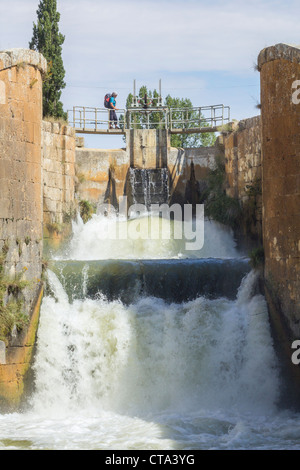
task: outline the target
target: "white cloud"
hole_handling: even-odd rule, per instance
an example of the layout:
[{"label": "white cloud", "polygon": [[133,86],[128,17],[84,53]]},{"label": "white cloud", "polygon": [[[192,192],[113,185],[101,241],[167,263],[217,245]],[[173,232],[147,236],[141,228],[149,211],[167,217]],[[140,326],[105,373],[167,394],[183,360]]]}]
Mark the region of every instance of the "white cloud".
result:
[{"label": "white cloud", "polygon": [[156,70],[178,71],[187,70],[247,70],[252,60],[249,56],[257,56],[261,48],[274,42],[298,42],[298,33],[297,14],[299,7],[290,11],[285,1],[285,9],[271,7],[270,2],[243,2],[227,1],[221,8],[221,2],[216,2],[212,5],[201,1],[184,1],[178,2],[145,0],[141,2],[136,0],[124,1],[116,0],[112,3],[88,1],[77,1],[72,4],[67,0],[62,7],[65,29],[70,32],[65,47],[73,51],[85,51],[87,59],[101,61],[111,73],[126,73],[141,69],[145,72]]},{"label": "white cloud", "polygon": [[[60,29],[66,38],[63,48],[63,56],[66,73],[67,88],[63,93],[63,99],[67,109],[75,104],[101,106],[103,93],[114,88],[121,91],[119,97],[122,107],[132,86],[132,80],[136,77],[138,85],[146,84],[151,88],[158,87],[158,79],[162,78],[163,94],[173,91],[172,95],[193,97],[193,103],[208,103],[222,100],[226,104],[235,103],[246,111],[247,107],[255,112],[253,101],[258,98],[256,89],[244,89],[242,94],[236,89],[225,88],[231,84],[225,82],[223,90],[211,89],[221,83],[226,75],[235,77],[232,85],[259,83],[254,76],[252,66],[262,48],[279,42],[299,43],[299,22],[300,4],[295,0],[250,0],[243,2],[236,0],[215,0],[211,2],[204,0],[101,0],[58,0],[58,10],[61,14]],[[32,25],[35,20],[39,0],[1,0],[0,25],[0,49],[16,47],[27,47],[32,35]]]},{"label": "white cloud", "polygon": [[[64,59],[72,79],[83,80],[88,72],[90,78],[123,76],[127,74],[132,76],[145,75],[154,71],[178,72],[187,71],[223,71],[248,72],[261,49],[276,42],[298,43],[298,21],[300,6],[294,1],[285,1],[251,0],[244,2],[234,0],[209,2],[200,0],[160,0],[116,0],[112,2],[105,0],[60,0],[57,7],[61,15],[60,28],[66,39],[63,49]],[[27,47],[32,34],[32,24],[36,19],[37,0],[12,0],[1,6],[0,27],[0,48]]]}]

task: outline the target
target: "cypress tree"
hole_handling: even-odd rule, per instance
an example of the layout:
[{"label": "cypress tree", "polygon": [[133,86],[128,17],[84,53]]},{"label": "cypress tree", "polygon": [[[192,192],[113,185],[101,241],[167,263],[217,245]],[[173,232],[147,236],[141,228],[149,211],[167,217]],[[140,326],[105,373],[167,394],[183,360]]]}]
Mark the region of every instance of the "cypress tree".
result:
[{"label": "cypress tree", "polygon": [[43,83],[43,116],[51,116],[57,118],[62,118],[66,119],[67,115],[63,110],[63,105],[60,99],[61,95],[61,91],[66,85],[64,80],[65,74],[62,57],[62,48],[65,38],[59,31],[59,25],[60,15],[57,11],[57,0],[41,0],[38,7],[37,14],[37,24],[33,23],[33,37],[29,44],[29,48],[37,51],[43,54],[47,61],[48,65],[48,73],[46,78]]}]

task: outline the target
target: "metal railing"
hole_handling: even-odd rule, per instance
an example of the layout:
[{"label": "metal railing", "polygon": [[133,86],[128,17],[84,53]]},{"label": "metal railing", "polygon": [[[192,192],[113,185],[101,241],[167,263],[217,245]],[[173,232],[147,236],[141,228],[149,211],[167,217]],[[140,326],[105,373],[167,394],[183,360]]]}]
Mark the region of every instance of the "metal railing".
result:
[{"label": "metal railing", "polygon": [[[121,130],[115,131],[124,133],[127,129],[154,129],[158,128],[167,129],[172,133],[197,132],[214,132],[230,122],[230,107],[221,104],[211,106],[187,108],[169,108],[162,106],[157,107],[139,108],[118,109],[116,112],[118,119],[118,125]],[[68,111],[68,122],[79,133],[103,133],[110,132],[110,127],[113,123],[110,119],[110,110],[106,108],[98,108],[75,106],[73,109]]]},{"label": "metal railing", "polygon": [[[77,132],[93,132],[106,131],[114,122],[110,120],[110,110],[106,108],[100,108],[86,107],[76,106],[72,108],[74,109],[68,112],[68,120],[69,124],[75,128]],[[124,122],[124,117],[126,113],[126,109],[118,109],[116,112],[118,118],[119,128]]]},{"label": "metal railing", "polygon": [[169,108],[169,127],[170,131],[174,130],[178,130],[210,128],[216,128],[221,127],[225,124],[230,122],[230,106],[217,105],[201,107],[185,108]]},{"label": "metal railing", "polygon": [[166,107],[159,106],[161,107],[153,107],[145,109],[141,108],[128,108],[126,115],[126,121],[127,129],[152,129],[163,128],[167,129],[169,120],[168,119],[168,115],[169,109]]}]

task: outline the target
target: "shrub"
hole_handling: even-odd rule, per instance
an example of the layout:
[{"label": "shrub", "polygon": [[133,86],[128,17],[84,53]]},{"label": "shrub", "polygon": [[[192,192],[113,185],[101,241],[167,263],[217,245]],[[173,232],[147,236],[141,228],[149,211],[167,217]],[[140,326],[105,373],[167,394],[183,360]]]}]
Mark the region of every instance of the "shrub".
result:
[{"label": "shrub", "polygon": [[80,214],[81,217],[84,223],[91,219],[92,216],[95,212],[95,206],[88,201],[86,200],[81,200],[79,204]]}]

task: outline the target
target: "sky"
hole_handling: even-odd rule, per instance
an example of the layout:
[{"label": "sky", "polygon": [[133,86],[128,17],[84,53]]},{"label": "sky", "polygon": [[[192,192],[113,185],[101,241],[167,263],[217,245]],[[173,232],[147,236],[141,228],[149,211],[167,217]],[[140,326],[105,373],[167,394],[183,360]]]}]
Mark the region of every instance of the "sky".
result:
[{"label": "sky", "polygon": [[[255,68],[259,52],[264,48],[279,43],[300,44],[300,30],[299,26],[300,4],[299,0],[241,0],[211,1],[203,0],[85,0],[57,0],[57,8],[61,16],[59,26],[60,32],[66,36],[63,46],[63,60],[66,73],[65,80],[67,85],[62,94],[62,100],[65,110],[70,110],[75,106],[103,107],[103,98],[106,93],[114,91],[118,92],[117,105],[120,109],[125,107],[127,95],[133,91],[133,79],[138,87],[145,85],[150,89],[158,88],[161,78],[163,99],[169,94],[174,97],[189,98],[194,106],[205,106],[219,104],[230,106],[231,118],[238,120],[258,115],[260,99],[260,77]],[[36,11],[40,0],[0,0],[0,50],[15,48],[27,48],[32,36],[33,23],[37,20]],[[121,136],[85,136],[86,147],[107,148],[125,147]]]}]

